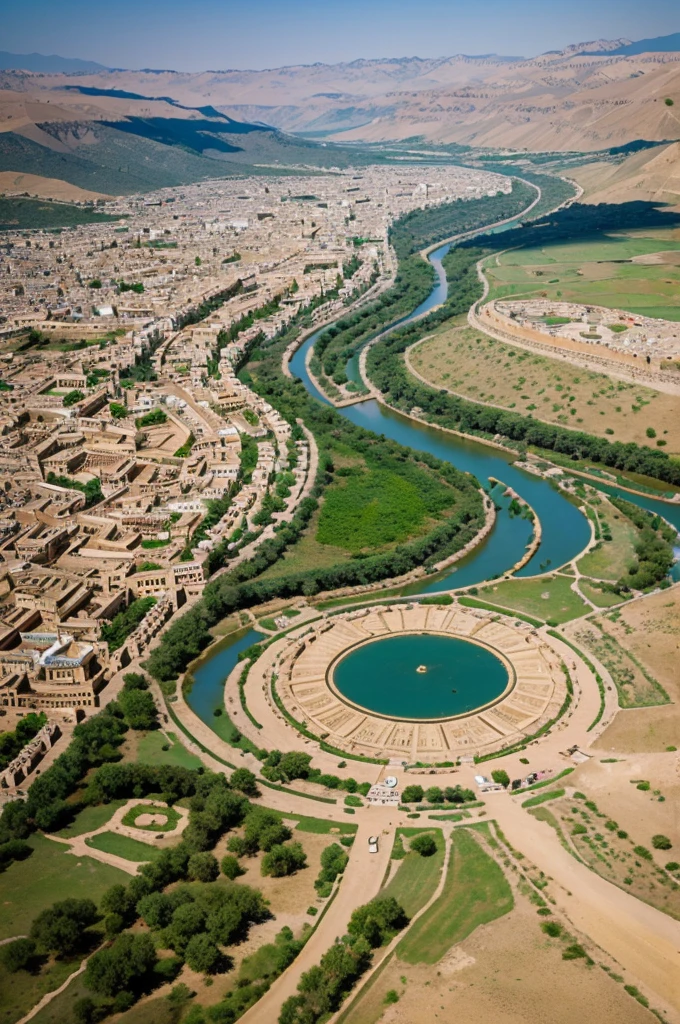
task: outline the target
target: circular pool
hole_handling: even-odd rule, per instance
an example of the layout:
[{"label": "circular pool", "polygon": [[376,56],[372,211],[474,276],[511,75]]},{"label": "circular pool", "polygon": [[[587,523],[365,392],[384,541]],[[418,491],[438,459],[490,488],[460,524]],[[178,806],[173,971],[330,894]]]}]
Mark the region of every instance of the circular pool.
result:
[{"label": "circular pool", "polygon": [[485,644],[436,633],[402,633],[359,644],[342,653],[329,669],[328,678],[331,687],[342,700],[377,715],[406,720],[438,720],[469,714],[496,702],[512,688],[514,673],[505,658]]}]

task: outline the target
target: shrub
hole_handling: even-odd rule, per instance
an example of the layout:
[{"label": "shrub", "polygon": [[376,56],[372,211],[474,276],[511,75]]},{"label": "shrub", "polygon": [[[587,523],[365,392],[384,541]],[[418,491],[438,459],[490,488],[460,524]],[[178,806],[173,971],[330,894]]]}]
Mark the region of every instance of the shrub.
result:
[{"label": "shrub", "polygon": [[306,866],[307,860],[305,853],[299,841],[288,844],[278,844],[271,847],[262,860],[261,870],[262,876],[282,877],[292,874]]},{"label": "shrub", "polygon": [[582,958],[588,958],[588,954],[581,944],[575,943],[566,947],[562,954],[562,959],[567,960],[572,960]]},{"label": "shrub", "polygon": [[386,994],[383,1001],[385,1005],[396,1004],[399,1000],[399,995],[395,989],[390,989]]},{"label": "shrub", "polygon": [[184,957],[188,966],[193,970],[200,973],[209,974],[214,973],[222,960],[222,954],[217,946],[207,934],[195,934],[188,942],[185,950]]},{"label": "shrub", "polygon": [[34,941],[28,938],[18,938],[0,948],[0,958],[7,971],[11,973],[28,969],[32,962],[36,956],[36,945]]},{"label": "shrub", "polygon": [[671,861],[666,863],[665,867],[667,871],[671,872],[675,872],[680,870],[680,862]]},{"label": "shrub", "polygon": [[541,923],[541,928],[543,932],[551,937],[558,938],[562,932],[562,927],[557,921],[549,921]]},{"label": "shrub", "polygon": [[652,855],[650,851],[643,846],[639,845],[634,847],[633,853],[642,859],[650,861],[652,860]]},{"label": "shrub", "polygon": [[510,783],[510,778],[506,770],[501,769],[497,769],[492,771],[492,778],[494,782],[503,786],[507,788]]},{"label": "shrub", "polygon": [[360,797],[353,795],[349,795],[344,798],[344,804],[348,807],[363,807],[363,802]]},{"label": "shrub", "polygon": [[410,849],[416,852],[423,857],[428,857],[436,854],[437,846],[435,840],[432,835],[423,834],[415,837],[410,844]]},{"label": "shrub", "polygon": [[423,787],[417,784],[406,786],[402,793],[402,803],[417,803],[423,800],[424,792]]},{"label": "shrub", "polygon": [[187,869],[188,877],[192,880],[207,883],[215,881],[219,874],[219,867],[216,857],[211,853],[206,851],[192,854],[189,859]]},{"label": "shrub", "polygon": [[245,870],[241,865],[237,857],[232,855],[227,854],[222,858],[221,865],[221,870],[224,875],[231,880],[232,880],[244,874]]},{"label": "shrub", "polygon": [[259,791],[256,777],[253,772],[246,768],[239,768],[232,772],[229,780],[232,787],[248,796],[255,797],[259,795]]},{"label": "shrub", "polygon": [[672,848],[672,842],[668,837],[662,834],[655,834],[652,838],[652,846],[656,849],[665,851]]}]

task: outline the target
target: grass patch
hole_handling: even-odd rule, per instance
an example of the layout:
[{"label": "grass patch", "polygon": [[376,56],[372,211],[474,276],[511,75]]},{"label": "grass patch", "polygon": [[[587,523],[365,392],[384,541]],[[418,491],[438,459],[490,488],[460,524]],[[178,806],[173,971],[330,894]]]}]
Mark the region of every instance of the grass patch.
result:
[{"label": "grass patch", "polygon": [[[600,541],[597,547],[582,557],[577,564],[579,570],[583,575],[615,583],[627,570],[630,565],[636,561],[635,546],[639,541],[639,532],[628,518],[603,497],[597,511],[599,524],[603,531],[607,528],[612,539]],[[613,595],[620,602],[620,597]]]},{"label": "grass patch", "polygon": [[526,800],[522,804],[522,808],[527,808],[534,807],[552,800],[558,799],[566,794],[564,789],[557,789],[557,790],[540,793]]},{"label": "grass patch", "polygon": [[426,833],[431,835],[437,846],[436,853],[426,858],[413,851],[406,852],[396,874],[379,895],[382,897],[394,897],[403,907],[410,919],[433,895],[439,882],[445,854],[445,841],[441,829],[409,829],[399,828],[397,832],[397,837]]},{"label": "grass patch", "polygon": [[159,850],[149,844],[111,832],[103,832],[85,841],[87,845],[95,849],[135,862],[146,862],[154,859],[159,855]]},{"label": "grass patch", "polygon": [[107,824],[117,809],[125,804],[127,800],[121,799],[112,801],[106,804],[87,806],[77,813],[72,822],[66,827],[55,833],[62,838],[73,838],[96,830]]},{"label": "grass patch", "polygon": [[310,817],[299,817],[297,814],[292,816],[298,819],[297,823],[295,827],[298,831],[316,834],[328,834],[337,833],[341,835],[352,835],[356,834],[358,826],[356,824],[343,822],[336,822],[329,820]]},{"label": "grass patch", "polygon": [[36,833],[27,840],[34,852],[26,860],[13,863],[0,876],[0,904],[2,911],[0,918],[0,939],[26,934],[34,917],[55,902],[72,897],[79,898],[85,895],[97,902],[109,887],[118,883],[127,884],[129,877],[127,873],[88,857],[74,857],[65,846]]},{"label": "grass patch", "polygon": [[[161,833],[171,831],[175,828],[181,819],[179,814],[172,807],[156,808],[146,804],[140,804],[129,809],[122,819],[122,824],[131,827],[133,827],[156,833]],[[166,816],[165,822],[161,824],[156,824],[142,825],[137,823],[140,816],[156,813],[162,814]]]},{"label": "grass patch", "polygon": [[4,1024],[12,1024],[24,1017],[35,1004],[46,994],[61,986],[71,973],[77,969],[80,963],[80,958],[74,961],[52,960],[33,973],[22,970],[10,974],[0,962],[0,1021]]},{"label": "grass patch", "polygon": [[572,581],[570,578],[558,575],[553,577],[541,577],[537,579],[516,579],[505,581],[480,589],[480,593],[505,608],[527,613],[543,622],[562,623],[585,615],[589,609],[580,596],[570,589]]},{"label": "grass patch", "polygon": [[[139,738],[137,746],[137,755],[136,759],[139,763],[158,764],[164,764],[192,769],[203,767],[200,759],[185,748],[173,732],[167,733],[167,739],[160,731],[153,731],[145,734]],[[168,745],[170,749],[163,749]],[[171,741],[170,746],[167,740]]]},{"label": "grass patch", "polygon": [[431,907],[409,930],[396,949],[399,958],[409,963],[435,964],[453,944],[462,940],[480,925],[492,921],[510,911],[514,905],[512,893],[500,867],[482,848],[464,826],[455,830],[452,835],[452,851],[443,892]]}]

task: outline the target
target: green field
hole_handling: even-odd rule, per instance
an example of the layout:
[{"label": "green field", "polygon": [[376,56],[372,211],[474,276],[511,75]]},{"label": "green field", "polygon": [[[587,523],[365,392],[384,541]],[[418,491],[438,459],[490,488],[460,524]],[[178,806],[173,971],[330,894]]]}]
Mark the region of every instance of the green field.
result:
[{"label": "green field", "polygon": [[[373,551],[387,545],[394,544],[418,533],[430,515],[440,512],[447,504],[452,505],[456,495],[449,488],[434,489],[431,502],[415,480],[406,480],[394,473],[381,470],[368,470],[345,478],[342,483],[329,489],[322,507],[317,535],[318,543],[338,546],[353,554],[366,550]],[[424,475],[424,483],[432,484],[431,480]]]},{"label": "green field", "polygon": [[380,894],[381,897],[395,897],[410,918],[427,903],[434,893],[439,882],[445,851],[445,842],[441,829],[405,829],[401,828],[397,830],[397,836],[426,833],[432,835],[437,845],[437,852],[429,857],[423,857],[415,852],[408,852],[401,861],[396,874]]},{"label": "green field", "polygon": [[635,544],[639,542],[639,532],[630,520],[603,497],[595,508],[599,525],[603,533],[608,528],[612,537],[611,541],[602,540],[597,548],[589,552],[577,562],[577,567],[582,574],[598,579],[614,582],[624,574],[630,565],[636,561]]},{"label": "green field", "polygon": [[537,579],[513,579],[479,589],[479,595],[496,605],[522,612],[541,620],[562,623],[586,614],[589,609],[579,596],[570,589],[572,580],[567,577],[558,575],[554,577],[541,577]]},{"label": "green field", "polygon": [[162,749],[169,742],[159,730],[147,733],[139,738],[137,746],[137,755],[136,760],[141,763],[156,764],[163,764],[194,769],[202,766],[201,760],[185,748],[179,741],[174,733],[168,732],[167,736],[172,742],[168,751]]},{"label": "green field", "polygon": [[461,941],[480,925],[492,921],[510,911],[514,905],[512,893],[500,867],[482,848],[465,827],[455,828],[451,838],[452,848],[444,889],[441,895],[406,934],[396,949],[399,959],[409,963],[435,964],[453,944]]},{"label": "green field", "polygon": [[79,811],[70,825],[60,830],[55,834],[67,839],[82,835],[99,829],[109,821],[117,809],[128,801],[120,799],[111,801],[107,804],[88,806]]},{"label": "green field", "polygon": [[155,859],[159,855],[159,850],[151,845],[116,833],[108,832],[103,832],[86,841],[87,845],[98,850],[135,862],[143,862]]},{"label": "green field", "polygon": [[[550,299],[624,309],[641,315],[680,321],[680,262],[673,254],[680,250],[680,243],[672,237],[673,232],[660,230],[648,236],[643,233],[603,234],[590,240],[513,250],[488,260],[486,264],[491,289],[489,298],[535,297],[544,296]],[[653,264],[612,262],[662,252],[661,262]]]},{"label": "green field", "polygon": [[325,819],[319,819],[311,817],[301,817],[296,814],[291,817],[298,820],[295,827],[298,831],[317,834],[328,834],[337,833],[341,835],[354,835],[359,827],[355,824],[340,822],[336,822]]},{"label": "green field", "polygon": [[88,857],[75,857],[63,846],[37,833],[28,840],[34,851],[27,860],[13,863],[0,877],[0,904],[2,911],[0,918],[0,939],[26,934],[33,918],[44,909],[59,900],[86,895],[97,903],[105,890],[117,883],[126,884],[130,877],[126,873]]}]

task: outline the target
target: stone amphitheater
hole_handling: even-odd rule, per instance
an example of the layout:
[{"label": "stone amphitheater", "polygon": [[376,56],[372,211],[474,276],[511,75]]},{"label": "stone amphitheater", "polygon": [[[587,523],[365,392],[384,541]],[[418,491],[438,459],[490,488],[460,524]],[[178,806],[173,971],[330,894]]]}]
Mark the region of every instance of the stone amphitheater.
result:
[{"label": "stone amphitheater", "polygon": [[[277,655],[277,692],[290,714],[332,745],[351,753],[413,761],[435,762],[489,752],[518,742],[557,716],[566,696],[566,679],[562,661],[543,638],[530,625],[510,618],[455,604],[451,606],[392,605],[349,612],[318,624],[302,637],[282,639]],[[379,715],[346,702],[333,687],[331,666],[348,650],[367,640],[385,638],[402,633],[434,633],[474,641],[498,655],[507,667],[511,683],[497,702],[458,716],[431,721],[398,719]]]}]

